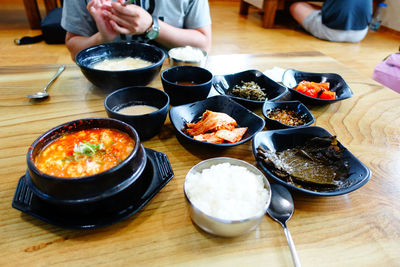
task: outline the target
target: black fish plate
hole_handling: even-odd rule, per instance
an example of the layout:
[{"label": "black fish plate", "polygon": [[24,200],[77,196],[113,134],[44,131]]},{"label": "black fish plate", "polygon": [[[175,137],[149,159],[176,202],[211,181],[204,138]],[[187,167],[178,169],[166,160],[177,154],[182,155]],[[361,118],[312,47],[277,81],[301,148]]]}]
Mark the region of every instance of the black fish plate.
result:
[{"label": "black fish plate", "polygon": [[350,167],[349,171],[350,175],[346,180],[346,184],[339,188],[328,191],[324,191],[317,189],[308,189],[296,186],[284,180],[276,175],[269,167],[264,164],[263,160],[257,158],[257,148],[260,146],[265,149],[270,151],[277,152],[303,145],[308,139],[315,137],[322,137],[333,136],[327,131],[321,127],[313,126],[308,127],[293,128],[265,131],[256,134],[253,140],[252,145],[253,154],[256,159],[258,164],[267,176],[276,182],[286,186],[288,189],[312,195],[323,196],[333,196],[347,194],[361,187],[368,182],[371,176],[371,171],[347,149],[343,145],[339,143],[339,145],[344,151],[344,157],[348,162]]}]

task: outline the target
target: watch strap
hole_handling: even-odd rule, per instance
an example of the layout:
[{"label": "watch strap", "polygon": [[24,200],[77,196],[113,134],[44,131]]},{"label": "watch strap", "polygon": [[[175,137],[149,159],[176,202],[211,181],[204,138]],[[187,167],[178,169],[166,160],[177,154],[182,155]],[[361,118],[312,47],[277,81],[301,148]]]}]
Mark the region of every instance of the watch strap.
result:
[{"label": "watch strap", "polygon": [[153,40],[158,37],[159,31],[158,17],[154,15],[152,17],[153,21],[151,26],[150,27],[145,33],[145,37],[150,40]]}]

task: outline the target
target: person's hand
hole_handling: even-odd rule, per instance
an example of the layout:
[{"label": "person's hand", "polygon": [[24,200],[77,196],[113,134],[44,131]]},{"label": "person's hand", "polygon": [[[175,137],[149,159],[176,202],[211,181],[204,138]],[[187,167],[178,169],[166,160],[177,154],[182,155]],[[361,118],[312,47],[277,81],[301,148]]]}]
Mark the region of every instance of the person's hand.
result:
[{"label": "person's hand", "polygon": [[122,5],[122,1],[118,2],[111,2],[111,6],[104,7],[104,14],[108,19],[111,26],[113,30],[119,33],[124,34],[134,35],[143,34],[152,24],[152,17],[147,11],[140,7],[136,5],[130,4],[126,6]]},{"label": "person's hand", "polygon": [[112,0],[93,0],[88,3],[87,8],[89,12],[95,20],[97,27],[102,39],[102,42],[109,42],[115,39],[119,34],[113,27],[110,22],[108,18],[105,14],[107,7],[111,7]]}]

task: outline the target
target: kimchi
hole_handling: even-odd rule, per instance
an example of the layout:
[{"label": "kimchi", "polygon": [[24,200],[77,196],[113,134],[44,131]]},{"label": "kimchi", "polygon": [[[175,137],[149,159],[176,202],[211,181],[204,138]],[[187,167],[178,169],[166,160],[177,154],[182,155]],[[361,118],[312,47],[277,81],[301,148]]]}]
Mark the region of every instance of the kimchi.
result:
[{"label": "kimchi", "polygon": [[238,125],[236,121],[231,117],[225,113],[215,112],[207,110],[203,114],[201,119],[196,123],[187,123],[186,125],[187,127],[186,132],[196,140],[201,141],[213,143],[235,143],[241,140],[243,136],[247,131],[247,127],[237,127]]}]

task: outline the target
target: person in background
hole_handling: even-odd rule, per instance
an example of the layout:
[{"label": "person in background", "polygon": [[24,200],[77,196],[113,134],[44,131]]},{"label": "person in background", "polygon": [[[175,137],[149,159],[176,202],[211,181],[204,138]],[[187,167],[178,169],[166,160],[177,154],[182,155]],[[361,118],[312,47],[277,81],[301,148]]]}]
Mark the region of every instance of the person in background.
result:
[{"label": "person in background", "polygon": [[299,2],[293,3],[290,7],[290,12],[294,19],[303,26],[304,29],[316,37],[325,40],[337,42],[360,42],[366,35],[368,31],[368,25],[372,17],[372,0],[325,0],[321,9],[320,9],[306,2]]},{"label": "person in background", "polygon": [[174,47],[188,45],[209,51],[211,47],[211,21],[208,0],[135,0],[136,4],[131,4],[122,0],[115,1],[109,0],[69,0],[63,2],[63,12],[61,24],[63,28],[67,31],[66,38],[66,45],[71,54],[72,58],[81,50],[91,46],[103,43],[119,41],[129,41],[152,42],[161,47],[167,49]]}]

